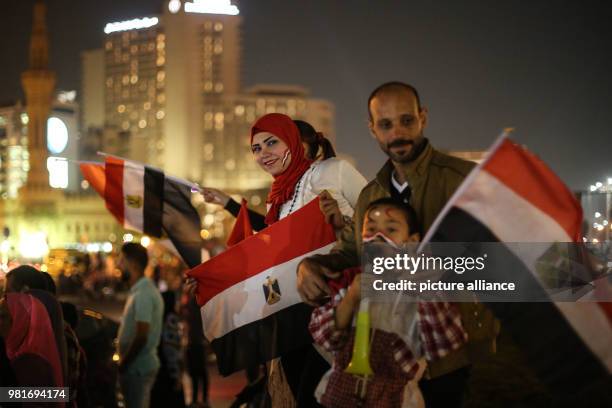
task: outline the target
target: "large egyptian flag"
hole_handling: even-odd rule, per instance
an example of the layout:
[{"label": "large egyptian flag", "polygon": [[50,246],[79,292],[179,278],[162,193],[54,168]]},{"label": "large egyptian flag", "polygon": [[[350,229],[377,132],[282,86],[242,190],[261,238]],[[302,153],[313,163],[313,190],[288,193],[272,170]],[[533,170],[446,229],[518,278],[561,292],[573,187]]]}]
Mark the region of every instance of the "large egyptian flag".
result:
[{"label": "large egyptian flag", "polygon": [[104,199],[107,208],[124,228],[159,238],[166,234],[188,266],[193,267],[201,263],[200,219],[196,209],[191,205],[191,184],[185,181],[165,176],[163,172],[154,168],[119,158],[108,156],[104,163],[80,163],[80,170],[90,184]]},{"label": "large egyptian flag", "polygon": [[197,299],[201,309],[204,332],[216,355],[220,374],[225,375],[267,361],[291,350],[311,343],[311,338],[307,328],[312,308],[302,302],[296,288],[296,268],[301,259],[314,254],[329,252],[336,239],[333,228],[325,221],[316,199],[299,210],[258,233],[247,238],[187,273],[198,281]]},{"label": "large egyptian flag", "polygon": [[[423,242],[470,242],[477,246],[479,242],[530,243],[578,242],[581,238],[582,210],[574,195],[552,171],[537,157],[503,136],[493,147],[484,162],[473,170],[448,203],[426,236]],[[612,371],[612,315],[609,304],[592,302],[570,303],[513,303],[486,303],[501,321],[503,329],[507,330],[525,353],[528,362],[543,381],[557,396],[590,391],[601,393],[609,385]],[[546,289],[536,273],[537,256],[528,259],[508,248],[507,263],[512,263],[516,281],[526,282],[533,287],[540,285],[542,296],[546,296]]]}]

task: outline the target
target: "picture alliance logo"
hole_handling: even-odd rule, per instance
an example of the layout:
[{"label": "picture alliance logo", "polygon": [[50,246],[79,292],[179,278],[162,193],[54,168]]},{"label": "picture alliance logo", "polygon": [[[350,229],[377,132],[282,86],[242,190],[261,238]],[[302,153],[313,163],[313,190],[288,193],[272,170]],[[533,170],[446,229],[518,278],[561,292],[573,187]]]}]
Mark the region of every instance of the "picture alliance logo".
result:
[{"label": "picture alliance logo", "polygon": [[472,271],[482,271],[485,267],[485,260],[488,258],[486,253],[478,257],[448,257],[433,256],[422,254],[416,256],[412,256],[407,254],[397,254],[392,257],[376,257],[373,259],[372,272],[378,275],[387,271],[406,272],[413,274],[419,271],[432,271],[447,272],[451,271],[460,274]]}]

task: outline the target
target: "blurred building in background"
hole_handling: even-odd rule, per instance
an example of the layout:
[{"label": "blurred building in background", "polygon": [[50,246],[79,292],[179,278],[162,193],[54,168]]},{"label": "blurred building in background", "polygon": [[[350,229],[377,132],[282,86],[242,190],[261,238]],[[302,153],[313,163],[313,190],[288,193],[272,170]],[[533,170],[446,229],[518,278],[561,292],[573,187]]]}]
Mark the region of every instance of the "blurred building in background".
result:
[{"label": "blurred building in background", "polygon": [[[308,90],[301,86],[272,84],[258,85],[243,89],[241,85],[241,17],[237,5],[227,0],[188,1],[173,0],[164,2],[162,14],[106,24],[104,28],[105,38],[103,48],[82,53],[81,125],[82,129],[81,157],[93,160],[99,150],[162,168],[166,173],[249,198],[251,204],[263,211],[266,191],[272,179],[254,164],[249,144],[249,129],[256,119],[266,113],[280,112],[309,122],[334,142],[334,106],[328,101],[311,97]],[[220,209],[209,206],[203,209],[203,219],[210,228],[203,232],[204,236],[225,236],[232,219],[225,218]]]}]

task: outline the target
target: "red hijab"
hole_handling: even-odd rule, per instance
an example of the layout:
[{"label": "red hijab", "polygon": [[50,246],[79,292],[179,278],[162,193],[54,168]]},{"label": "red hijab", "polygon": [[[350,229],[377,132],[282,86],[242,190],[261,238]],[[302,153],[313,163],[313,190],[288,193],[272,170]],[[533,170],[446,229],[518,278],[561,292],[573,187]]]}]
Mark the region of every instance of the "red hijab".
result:
[{"label": "red hijab", "polygon": [[251,129],[251,145],[256,134],[263,132],[268,132],[273,134],[285,142],[288,146],[291,156],[291,161],[289,167],[282,173],[274,176],[274,180],[266,202],[271,205],[265,218],[266,224],[270,225],[279,220],[280,207],[292,198],[297,183],[310,166],[312,162],[304,157],[304,150],[301,140],[299,130],[291,118],[287,115],[276,113],[271,113],[264,116],[257,120]]},{"label": "red hijab", "polygon": [[19,293],[10,293],[5,296],[12,319],[12,325],[9,334],[5,340],[6,354],[11,361],[24,354],[33,354],[42,358],[51,366],[56,383],[48,386],[63,387],[63,374],[58,352],[48,314],[42,303],[29,294]]}]

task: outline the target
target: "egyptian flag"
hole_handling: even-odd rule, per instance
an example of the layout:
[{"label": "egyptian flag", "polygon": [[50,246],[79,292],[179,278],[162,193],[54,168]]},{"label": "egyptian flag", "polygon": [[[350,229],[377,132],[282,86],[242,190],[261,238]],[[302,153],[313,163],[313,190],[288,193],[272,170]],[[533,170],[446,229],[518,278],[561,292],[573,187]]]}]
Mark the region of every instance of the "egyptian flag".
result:
[{"label": "egyptian flag", "polygon": [[100,163],[80,163],[81,172],[91,185],[104,199],[107,208],[124,228],[159,238],[165,233],[171,241],[187,265],[193,267],[201,263],[200,219],[196,209],[191,205],[191,187],[188,182],[165,176],[163,172],[157,169],[137,163],[114,157],[107,157],[104,165]]},{"label": "egyptian flag", "polygon": [[[582,210],[574,195],[552,171],[538,158],[503,136],[493,147],[484,162],[474,169],[455,193],[429,231],[423,241],[461,242],[476,246],[481,242],[536,242],[547,243],[580,241]],[[601,396],[609,389],[612,370],[612,316],[605,304],[593,302],[567,303],[528,303],[492,303],[486,304],[502,322],[502,328],[508,331],[525,354],[528,362],[554,395],[567,397],[571,394],[577,398],[587,392]],[[532,259],[522,259],[509,248],[513,246],[504,246],[509,250],[504,260],[512,264],[513,280],[526,282],[531,286],[541,288],[541,296],[547,296],[545,289],[535,273],[537,256]]]},{"label": "egyptian flag", "polygon": [[315,254],[329,252],[336,239],[333,229],[325,220],[320,210],[317,198],[302,208],[188,272],[199,283],[197,297],[201,310],[204,333],[210,342],[217,357],[219,372],[224,375],[268,361],[284,353],[311,343],[308,324],[313,309],[302,302],[296,288],[296,268],[302,258]]},{"label": "egyptian flag", "polygon": [[237,217],[232,231],[227,241],[227,245],[231,246],[235,245],[243,240],[248,237],[253,235],[254,233],[249,217],[246,199],[243,198],[241,202],[241,207]]}]

